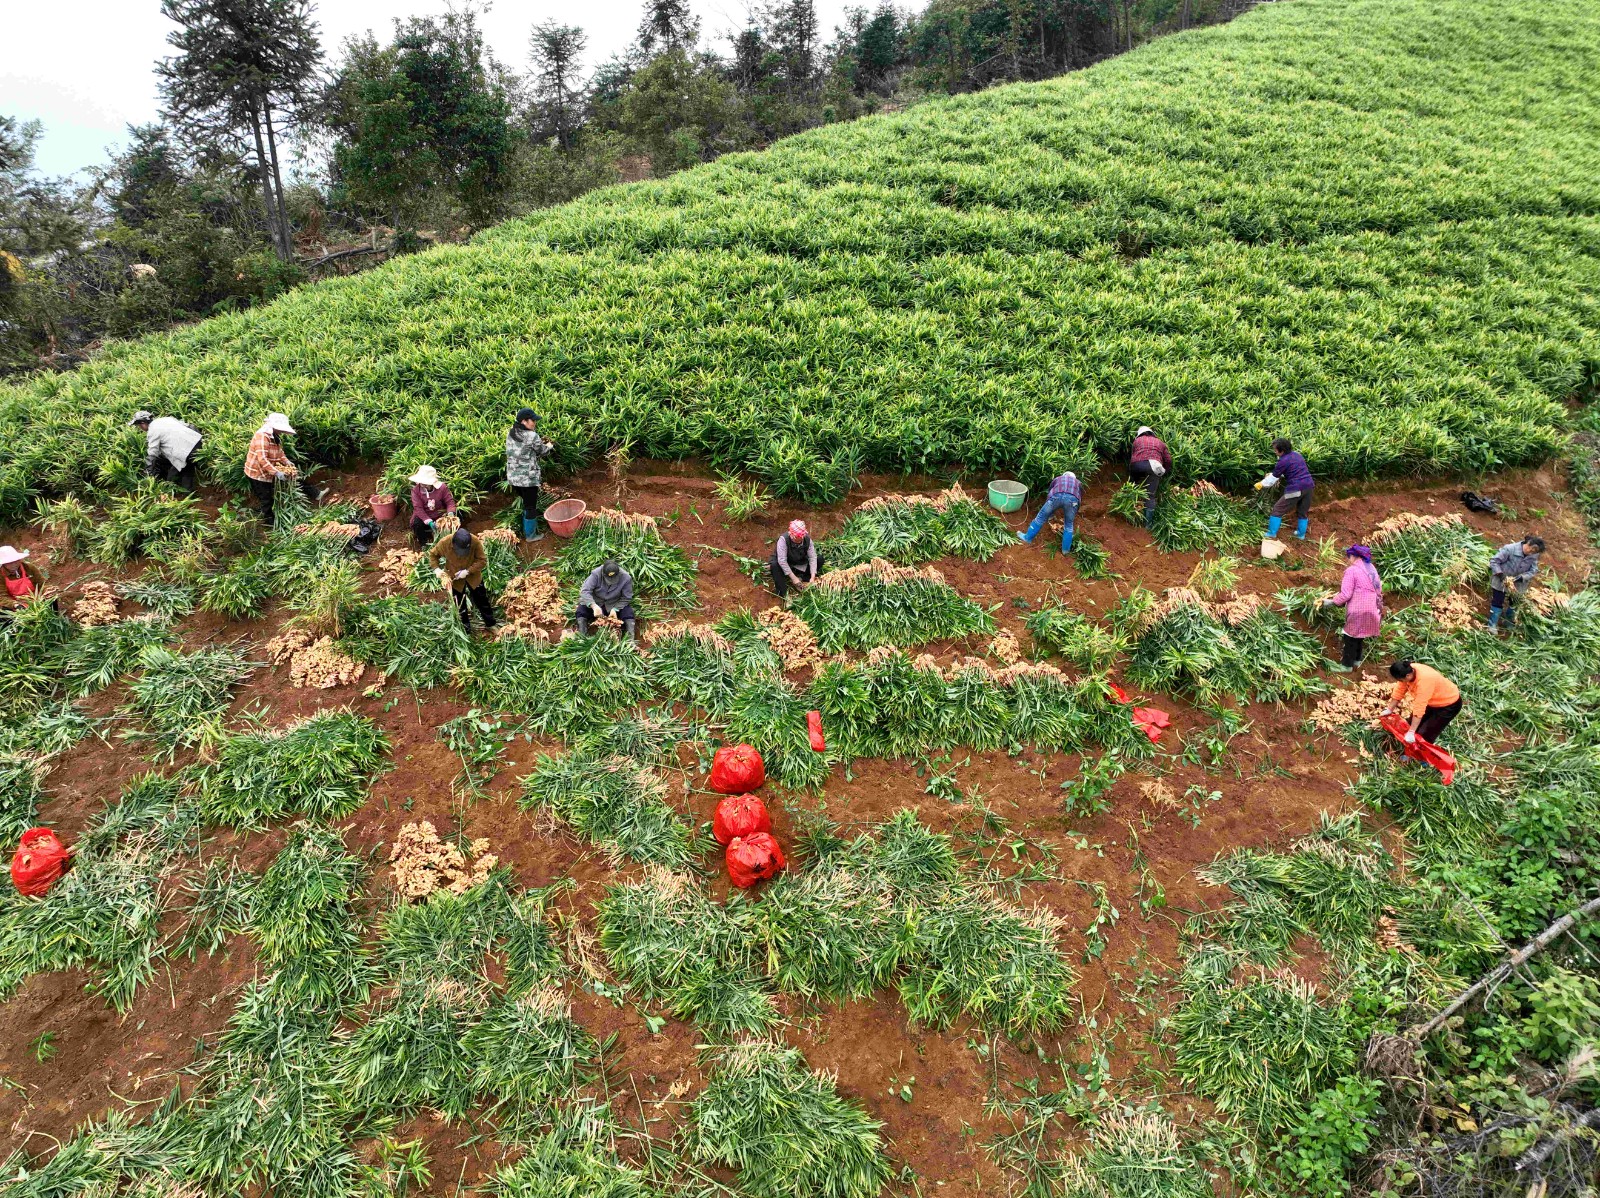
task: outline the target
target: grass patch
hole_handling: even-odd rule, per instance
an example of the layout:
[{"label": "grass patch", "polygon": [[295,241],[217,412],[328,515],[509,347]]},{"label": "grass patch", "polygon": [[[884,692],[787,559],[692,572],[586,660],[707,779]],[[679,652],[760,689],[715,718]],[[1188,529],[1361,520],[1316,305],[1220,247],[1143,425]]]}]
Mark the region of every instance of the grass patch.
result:
[{"label": "grass patch", "polygon": [[473,661],[473,643],[461,625],[451,600],[423,602],[409,595],[383,597],[363,604],[352,611],[345,632],[338,642],[340,650],[361,662],[376,667],[384,677],[395,677],[406,686],[422,688],[446,686],[455,670],[466,667]]},{"label": "grass patch", "polygon": [[258,945],[258,958],[264,970],[272,975],[268,983],[275,998],[286,1004],[309,1004],[319,1009],[340,1010],[364,999],[371,973],[362,950],[362,933],[358,911],[366,869],[348,853],[338,831],[299,824],[291,832],[287,842],[255,886],[249,931]]},{"label": "grass patch", "polygon": [[154,745],[157,757],[170,761],[183,749],[205,750],[223,742],[223,717],[236,689],[256,667],[231,650],[202,650],[187,654],[173,651],[161,645],[149,645],[141,649],[135,663],[141,674],[128,686],[129,700],[125,712],[143,723],[144,728],[122,733],[126,738]]},{"label": "grass patch", "polygon": [[538,755],[533,772],[523,779],[522,809],[548,808],[580,836],[605,850],[615,863],[625,858],[644,864],[658,864],[674,869],[687,869],[706,847],[697,833],[666,801],[667,785],[660,773],[644,762],[627,755],[578,750],[560,756]]},{"label": "grass patch", "polygon": [[1036,644],[1048,651],[1061,655],[1083,670],[1106,670],[1127,647],[1126,639],[1115,632],[1107,630],[1081,613],[1072,610],[1064,604],[1051,601],[1024,617],[1024,623]]},{"label": "grass patch", "polygon": [[878,1123],[856,1104],[839,1096],[832,1077],[809,1070],[799,1050],[766,1041],[749,1041],[709,1051],[709,1079],[705,1091],[691,1105],[687,1144],[692,1159],[736,1170],[741,1190],[755,1198],[788,1198],[800,1194],[839,1198],[874,1198],[891,1175]]},{"label": "grass patch", "polygon": [[1374,565],[1382,578],[1386,594],[1431,597],[1446,593],[1465,581],[1485,579],[1494,549],[1458,515],[1433,516],[1405,513],[1382,522],[1369,538]]},{"label": "grass patch", "polygon": [[983,609],[948,585],[936,570],[899,569],[880,559],[871,563],[829,573],[797,593],[791,601],[792,609],[812,628],[822,652],[832,654],[848,648],[864,650],[880,645],[914,646],[935,640],[993,631],[993,621]]},{"label": "grass patch", "polygon": [[388,738],[369,718],[347,710],[323,711],[288,728],[238,734],[226,738],[215,764],[203,768],[197,783],[198,800],[208,820],[236,827],[257,828],[297,815],[314,820],[339,819],[360,807],[389,750]]},{"label": "grass patch", "polygon": [[821,547],[830,568],[841,569],[881,559],[900,565],[914,565],[950,555],[988,562],[1000,549],[1015,542],[1015,534],[998,516],[956,484],[932,498],[915,495],[888,495],[866,500]]},{"label": "grass patch", "polygon": [[[1209,549],[1225,552],[1237,549],[1257,539],[1264,524],[1263,515],[1255,505],[1229,497],[1208,482],[1201,481],[1188,488],[1164,487],[1159,501],[1151,532],[1158,547],[1165,552],[1203,552]],[[1109,511],[1136,526],[1144,524],[1145,487],[1128,481],[1112,495]]]},{"label": "grass patch", "polygon": [[623,513],[609,508],[586,513],[583,524],[557,554],[553,568],[558,577],[574,591],[572,605],[576,606],[576,587],[607,559],[615,559],[631,574],[637,596],[673,606],[690,607],[695,606],[697,569],[686,553],[665,541],[653,517],[639,513]]}]

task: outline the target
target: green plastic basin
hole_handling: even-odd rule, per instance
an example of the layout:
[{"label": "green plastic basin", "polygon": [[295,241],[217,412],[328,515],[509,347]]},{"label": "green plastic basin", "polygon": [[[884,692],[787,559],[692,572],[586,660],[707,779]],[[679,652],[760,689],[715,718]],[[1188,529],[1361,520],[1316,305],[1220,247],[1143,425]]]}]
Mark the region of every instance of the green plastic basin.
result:
[{"label": "green plastic basin", "polygon": [[1028,488],[1024,485],[1011,480],[996,480],[988,483],[988,496],[991,506],[1001,512],[1015,512],[1023,506]]}]

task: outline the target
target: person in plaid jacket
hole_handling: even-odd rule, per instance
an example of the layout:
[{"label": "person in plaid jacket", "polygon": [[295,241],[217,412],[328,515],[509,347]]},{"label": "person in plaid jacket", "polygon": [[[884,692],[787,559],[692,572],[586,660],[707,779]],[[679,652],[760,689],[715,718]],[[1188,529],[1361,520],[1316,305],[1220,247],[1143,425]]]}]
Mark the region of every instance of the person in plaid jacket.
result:
[{"label": "person in plaid jacket", "polygon": [[294,435],[295,431],[283,413],[270,413],[250,441],[244,469],[251,491],[259,506],[262,519],[270,525],[273,520],[275,485],[279,479],[296,478],[302,492],[310,502],[318,502],[326,493],[326,489],[319,490],[302,478],[298,467],[287,458],[280,437]]}]

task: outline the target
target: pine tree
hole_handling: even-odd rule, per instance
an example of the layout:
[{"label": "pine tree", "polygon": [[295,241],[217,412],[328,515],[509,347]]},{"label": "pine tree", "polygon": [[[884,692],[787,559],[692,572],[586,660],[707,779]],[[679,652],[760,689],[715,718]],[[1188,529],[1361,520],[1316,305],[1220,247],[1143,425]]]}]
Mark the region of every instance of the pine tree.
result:
[{"label": "pine tree", "polygon": [[638,50],[647,58],[675,50],[689,54],[698,41],[700,26],[686,0],[647,0],[637,37]]},{"label": "pine tree", "polygon": [[562,150],[570,150],[582,100],[582,90],[578,80],[581,55],[587,43],[587,36],[580,27],[547,21],[532,27],[531,56],[535,69],[536,99]]},{"label": "pine tree", "polygon": [[284,202],[277,133],[284,120],[293,120],[310,101],[312,81],[322,57],[309,0],[162,0],[162,14],[179,26],[166,39],[179,53],[158,63],[156,69],[168,117],[193,132],[216,138],[248,138],[253,145],[266,217],[277,254],[286,261],[292,256],[292,241]]}]

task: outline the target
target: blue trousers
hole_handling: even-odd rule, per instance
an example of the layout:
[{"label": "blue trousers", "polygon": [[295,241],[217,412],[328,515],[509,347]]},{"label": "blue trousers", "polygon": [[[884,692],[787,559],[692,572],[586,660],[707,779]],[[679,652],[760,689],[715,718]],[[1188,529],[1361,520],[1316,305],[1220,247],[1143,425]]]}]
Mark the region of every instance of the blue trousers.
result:
[{"label": "blue trousers", "polygon": [[1021,538],[1026,542],[1031,543],[1050,517],[1059,510],[1062,514],[1064,524],[1061,548],[1063,553],[1069,552],[1073,543],[1075,519],[1081,500],[1068,496],[1048,497],[1036,516]]}]

